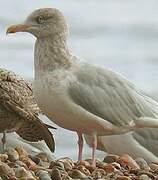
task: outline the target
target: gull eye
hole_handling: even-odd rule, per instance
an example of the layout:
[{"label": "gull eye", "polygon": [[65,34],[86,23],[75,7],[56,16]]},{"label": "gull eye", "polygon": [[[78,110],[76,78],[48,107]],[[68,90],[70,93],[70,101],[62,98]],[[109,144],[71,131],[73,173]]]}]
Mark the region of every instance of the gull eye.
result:
[{"label": "gull eye", "polygon": [[36,20],[38,24],[40,24],[44,23],[45,20],[44,19],[42,16],[39,16]]}]

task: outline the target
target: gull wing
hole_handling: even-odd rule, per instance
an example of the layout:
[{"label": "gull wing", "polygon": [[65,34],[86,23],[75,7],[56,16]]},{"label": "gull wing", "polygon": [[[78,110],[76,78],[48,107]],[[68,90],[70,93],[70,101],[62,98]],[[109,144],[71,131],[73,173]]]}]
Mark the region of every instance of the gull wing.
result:
[{"label": "gull wing", "polygon": [[150,123],[149,123],[148,119],[142,119],[145,117],[151,117],[151,123],[156,122],[154,126],[158,127],[157,126],[158,120],[154,120],[158,118],[158,103],[153,100],[145,95],[137,89],[136,89],[134,85],[121,76],[109,70],[87,64],[82,64],[78,70],[74,72],[74,73],[77,78],[76,82],[70,84],[69,89],[69,95],[74,102],[79,105],[83,108],[91,113],[96,115],[103,119],[104,119],[117,126],[130,125],[132,121],[138,122],[142,125],[139,121],[139,118],[143,118],[140,120],[144,122],[144,126],[150,127]]},{"label": "gull wing", "polygon": [[17,133],[24,139],[31,142],[37,142],[41,140],[45,140],[46,143],[50,150],[53,152],[55,151],[55,143],[52,133],[48,130],[47,125],[41,122],[40,119],[35,120],[37,121],[33,121],[31,120],[23,123],[21,127],[16,130]]},{"label": "gull wing", "polygon": [[24,80],[24,79],[12,72],[4,69],[0,69],[0,101],[1,103],[7,110],[12,112],[13,111],[19,115],[24,117],[25,118],[29,118],[33,115],[38,115],[38,114],[40,111],[34,99],[32,90],[31,85]]},{"label": "gull wing", "polygon": [[47,126],[37,117],[40,111],[34,99],[31,86],[22,78],[18,76],[12,72],[4,69],[0,69],[0,104],[8,115],[10,114],[10,118],[11,120],[13,114],[19,122],[20,126],[16,127],[16,131],[20,136],[29,141],[32,141],[45,140],[49,148],[50,148],[53,152],[55,147],[54,142],[54,140],[52,135],[49,131]]}]

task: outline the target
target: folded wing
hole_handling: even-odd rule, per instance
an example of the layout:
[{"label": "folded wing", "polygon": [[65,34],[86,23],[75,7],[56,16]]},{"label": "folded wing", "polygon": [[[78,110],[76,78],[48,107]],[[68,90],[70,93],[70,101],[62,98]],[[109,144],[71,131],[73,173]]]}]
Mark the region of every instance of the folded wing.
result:
[{"label": "folded wing", "polygon": [[[88,111],[110,122],[114,125],[119,126],[128,125],[132,122],[136,122],[138,120],[143,117],[152,117],[158,123],[158,103],[153,100],[145,95],[137,89],[136,89],[134,85],[121,76],[109,70],[87,64],[83,64],[79,70],[74,73],[77,78],[77,82],[70,84],[69,90],[69,94],[72,100],[77,104],[81,106]],[[146,122],[145,120],[142,122]],[[149,125],[150,127],[150,122]]]},{"label": "folded wing", "polygon": [[[18,121],[18,126],[15,127],[16,131],[20,136],[29,141],[34,141],[45,140],[49,148],[53,151],[54,151],[55,146],[53,137],[48,128],[38,117],[40,110],[35,102],[33,95],[32,89],[30,84],[28,83],[22,78],[13,73],[13,72],[2,69],[0,69],[0,103],[3,107],[9,116],[10,114],[10,119],[12,118],[12,114],[15,118],[16,116],[16,121]],[[10,121],[8,116],[6,120]]]}]

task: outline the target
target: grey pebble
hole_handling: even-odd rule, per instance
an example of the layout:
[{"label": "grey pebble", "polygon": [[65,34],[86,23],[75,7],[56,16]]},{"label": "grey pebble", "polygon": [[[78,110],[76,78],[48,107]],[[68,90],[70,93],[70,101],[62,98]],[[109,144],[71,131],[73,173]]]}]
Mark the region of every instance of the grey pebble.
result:
[{"label": "grey pebble", "polygon": [[60,170],[56,168],[53,168],[52,171],[51,176],[52,180],[62,180]]},{"label": "grey pebble", "polygon": [[73,170],[70,176],[72,177],[70,178],[77,179],[88,179],[88,177],[84,174],[78,170]]},{"label": "grey pebble", "polygon": [[6,153],[8,155],[8,159],[12,162],[14,162],[18,160],[19,160],[19,155],[17,151],[13,148],[9,148],[11,147],[7,148]]},{"label": "grey pebble", "polygon": [[140,169],[147,171],[151,170],[150,169],[150,168],[147,163],[143,158],[138,158],[134,160],[136,161],[136,162],[140,167]]},{"label": "grey pebble", "polygon": [[144,174],[142,174],[139,178],[139,180],[150,180],[152,179],[148,176]]},{"label": "grey pebble", "polygon": [[48,173],[48,172],[43,170],[39,170],[36,174],[40,179],[41,180],[51,180],[51,178]]},{"label": "grey pebble", "polygon": [[50,168],[54,168],[54,167],[59,169],[60,170],[65,170],[64,165],[62,162],[58,162],[52,161],[50,164]]}]

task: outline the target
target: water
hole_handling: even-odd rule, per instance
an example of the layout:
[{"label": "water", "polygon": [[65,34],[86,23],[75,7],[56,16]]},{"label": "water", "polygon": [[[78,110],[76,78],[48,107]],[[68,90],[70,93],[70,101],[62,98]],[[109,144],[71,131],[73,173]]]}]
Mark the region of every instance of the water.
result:
[{"label": "water", "polygon": [[[5,33],[6,27],[12,24],[23,21],[24,18],[33,10],[40,7],[56,7],[62,10],[66,17],[70,25],[70,33],[69,44],[74,53],[86,61],[99,64],[119,72],[124,75],[133,82],[140,88],[146,92],[149,93],[158,89],[158,38],[158,1],[154,0],[85,0],[32,0],[23,1],[19,0],[0,0],[1,5],[0,10],[0,60],[1,66],[14,71],[28,79],[33,79],[33,46],[35,38],[28,34],[24,33],[11,35],[6,38]],[[59,128],[54,134],[57,142],[56,156],[61,156],[68,155],[72,157],[76,157],[76,139],[75,134]],[[85,153],[89,152],[88,146],[86,148]]]}]

